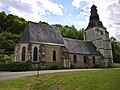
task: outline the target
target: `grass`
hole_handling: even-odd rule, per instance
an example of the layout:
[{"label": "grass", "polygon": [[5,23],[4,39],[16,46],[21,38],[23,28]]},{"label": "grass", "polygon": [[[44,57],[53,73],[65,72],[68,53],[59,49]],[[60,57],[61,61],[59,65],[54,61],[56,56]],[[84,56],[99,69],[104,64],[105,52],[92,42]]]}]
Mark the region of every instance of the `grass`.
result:
[{"label": "grass", "polygon": [[106,70],[94,71],[90,71],[74,72],[57,73],[49,74],[39,75],[39,77],[37,80],[36,76],[26,77],[18,79],[2,81],[0,81],[0,90],[120,90],[120,69],[116,69],[118,70]]}]

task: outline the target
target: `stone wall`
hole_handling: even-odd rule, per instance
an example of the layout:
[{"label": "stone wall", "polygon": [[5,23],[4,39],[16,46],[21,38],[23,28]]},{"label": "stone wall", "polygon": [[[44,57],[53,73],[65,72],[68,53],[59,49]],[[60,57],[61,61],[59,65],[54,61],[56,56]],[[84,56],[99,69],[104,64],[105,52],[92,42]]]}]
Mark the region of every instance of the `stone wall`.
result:
[{"label": "stone wall", "polygon": [[[62,67],[61,52],[62,54],[61,47],[62,46],[52,45],[44,45],[32,43],[31,45],[31,49],[29,46],[29,43],[21,43],[23,44],[18,44],[15,49],[15,61],[18,62],[22,62],[22,57],[21,59],[22,55],[22,48],[25,47],[26,49],[25,57],[25,61],[28,61],[29,60],[33,62],[34,64],[33,63],[32,68],[34,68],[38,67],[38,64],[41,63],[40,65],[43,69],[44,66],[44,69],[48,69],[52,67],[53,66],[58,66],[56,67],[60,68]],[[37,47],[37,53],[38,53],[37,57],[37,61],[33,61],[34,48]],[[56,53],[56,61],[53,61],[53,51],[57,52]]]},{"label": "stone wall", "polygon": [[[70,61],[72,65],[74,65],[75,68],[90,68],[95,66],[93,65],[100,64],[100,56],[93,55],[88,55],[76,54],[70,54]],[[87,61],[88,59],[89,63],[84,63],[84,56],[87,56],[88,57]],[[76,55],[77,57],[77,63],[74,63],[73,56]],[[93,56],[95,57],[95,63],[93,63]]]},{"label": "stone wall", "polygon": [[28,49],[28,43],[24,43],[22,44],[17,44],[17,45],[14,52],[15,54],[15,61],[17,62],[21,62],[22,60],[22,48],[25,47],[26,49],[25,61],[29,60],[28,59],[28,55],[27,57],[28,53],[27,54]]}]

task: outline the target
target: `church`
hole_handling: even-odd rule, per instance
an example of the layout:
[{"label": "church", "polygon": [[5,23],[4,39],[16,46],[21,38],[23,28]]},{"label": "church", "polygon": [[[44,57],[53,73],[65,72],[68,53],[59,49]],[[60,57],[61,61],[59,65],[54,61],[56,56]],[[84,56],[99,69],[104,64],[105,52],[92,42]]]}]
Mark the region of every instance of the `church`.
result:
[{"label": "church", "polygon": [[90,17],[88,25],[84,31],[84,40],[80,40],[67,38],[63,38],[59,29],[54,26],[49,26],[51,25],[41,23],[37,23],[29,21],[26,26],[24,30],[23,35],[16,46],[14,53],[14,58],[15,62],[25,62],[29,61],[33,63],[32,64],[31,68],[36,69],[38,68],[38,66],[42,69],[49,69],[54,66],[58,67],[59,68],[71,68],[71,66],[75,68],[91,68],[95,66],[96,65],[100,65],[100,67],[109,67],[112,65],[113,61],[112,50],[111,46],[111,42],[109,38],[109,33],[103,25],[99,18],[99,16],[97,13],[97,7],[94,5],[92,5],[90,13]]}]

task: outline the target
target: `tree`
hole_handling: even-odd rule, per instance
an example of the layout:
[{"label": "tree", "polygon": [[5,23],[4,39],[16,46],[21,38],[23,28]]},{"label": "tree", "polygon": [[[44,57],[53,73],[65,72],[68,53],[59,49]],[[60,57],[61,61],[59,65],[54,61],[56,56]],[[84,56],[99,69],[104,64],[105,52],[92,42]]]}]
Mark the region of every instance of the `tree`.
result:
[{"label": "tree", "polygon": [[67,26],[63,26],[59,24],[55,24],[57,25],[53,25],[59,28],[63,37],[76,39],[83,40],[84,33],[84,29],[82,27],[82,29],[78,31],[75,27],[74,25],[70,26],[66,25]]},{"label": "tree", "polygon": [[25,27],[27,22],[26,21],[25,19],[21,18],[20,18],[17,16],[10,14],[6,15],[6,13],[4,12],[0,12],[0,49],[4,49],[8,51],[13,51],[16,44],[19,40]]},{"label": "tree", "polygon": [[1,33],[0,34],[0,47],[1,49],[5,49],[7,51],[14,51],[14,49],[16,45],[16,44],[20,38],[22,36],[20,35],[13,34],[10,32],[3,32]]},{"label": "tree", "polygon": [[112,44],[112,48],[113,58],[113,62],[116,63],[120,63],[120,43],[118,42],[117,41],[114,37],[111,37],[110,39],[112,43],[110,44]]}]

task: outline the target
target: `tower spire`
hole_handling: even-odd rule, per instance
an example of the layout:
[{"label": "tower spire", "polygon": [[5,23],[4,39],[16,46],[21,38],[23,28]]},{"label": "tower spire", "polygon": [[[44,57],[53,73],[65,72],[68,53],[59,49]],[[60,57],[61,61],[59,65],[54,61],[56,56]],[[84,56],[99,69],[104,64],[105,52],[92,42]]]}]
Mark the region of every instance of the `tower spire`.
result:
[{"label": "tower spire", "polygon": [[90,10],[91,14],[90,17],[90,21],[93,20],[99,20],[99,15],[97,13],[97,7],[93,4],[91,8],[91,12]]},{"label": "tower spire", "polygon": [[89,29],[94,27],[98,27],[105,28],[102,23],[99,19],[99,16],[97,12],[97,7],[93,4],[91,8],[89,22],[88,27],[85,29]]}]

